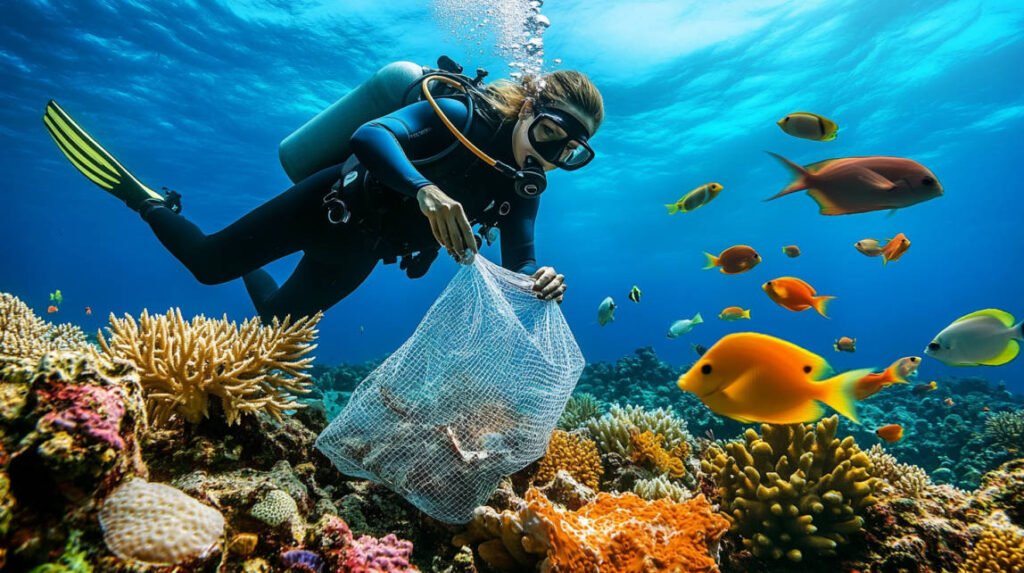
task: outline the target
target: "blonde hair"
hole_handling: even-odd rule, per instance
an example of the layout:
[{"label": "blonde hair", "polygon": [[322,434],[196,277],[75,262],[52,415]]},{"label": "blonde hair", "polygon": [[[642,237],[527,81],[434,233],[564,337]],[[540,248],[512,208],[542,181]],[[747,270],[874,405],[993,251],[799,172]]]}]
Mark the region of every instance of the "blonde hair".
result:
[{"label": "blonde hair", "polygon": [[598,89],[585,74],[575,71],[557,71],[541,76],[525,76],[520,83],[501,79],[485,87],[484,98],[505,120],[515,120],[527,98],[533,98],[538,106],[559,103],[571,105],[589,117],[593,118],[595,131],[602,123],[604,116],[603,99]]}]

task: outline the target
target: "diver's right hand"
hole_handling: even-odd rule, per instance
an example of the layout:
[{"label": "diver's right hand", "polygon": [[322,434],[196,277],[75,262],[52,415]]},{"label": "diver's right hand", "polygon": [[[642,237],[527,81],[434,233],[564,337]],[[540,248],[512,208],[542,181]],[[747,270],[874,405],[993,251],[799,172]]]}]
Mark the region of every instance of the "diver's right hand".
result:
[{"label": "diver's right hand", "polygon": [[428,218],[434,238],[452,254],[458,261],[469,248],[473,253],[477,253],[477,244],[472,232],[472,228],[466,216],[462,204],[450,197],[435,185],[426,185],[417,192],[417,199],[422,213]]}]

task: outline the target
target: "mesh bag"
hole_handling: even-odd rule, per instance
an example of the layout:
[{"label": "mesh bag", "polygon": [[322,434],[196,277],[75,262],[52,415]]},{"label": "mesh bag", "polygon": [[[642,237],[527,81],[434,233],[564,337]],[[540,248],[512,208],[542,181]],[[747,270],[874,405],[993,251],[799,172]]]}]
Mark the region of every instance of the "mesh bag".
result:
[{"label": "mesh bag", "polygon": [[316,446],[346,475],[366,478],[385,485],[434,518],[449,523],[469,522],[474,508],[485,503],[504,475],[516,472],[544,454],[552,430],[582,372],[585,361],[557,304],[536,299],[530,278],[504,269],[477,255],[474,262],[461,269],[426,314],[410,338],[358,385],[346,407],[317,438]]}]

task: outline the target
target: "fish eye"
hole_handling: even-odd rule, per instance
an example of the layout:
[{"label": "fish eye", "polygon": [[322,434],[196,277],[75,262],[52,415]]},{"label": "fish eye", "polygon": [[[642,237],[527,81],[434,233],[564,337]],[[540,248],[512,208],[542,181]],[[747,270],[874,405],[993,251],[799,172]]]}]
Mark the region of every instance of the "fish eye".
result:
[{"label": "fish eye", "polygon": [[766,286],[771,287],[773,283],[773,281],[767,281],[765,284]]},{"label": "fish eye", "polygon": [[790,116],[786,116],[783,121],[785,123],[786,123],[791,120]]},{"label": "fish eye", "polygon": [[932,177],[930,176],[926,176],[922,179],[921,183],[926,186],[933,186],[936,184],[936,180]]},{"label": "fish eye", "polygon": [[712,371],[712,367],[710,364],[706,363],[701,367],[701,373],[705,375],[709,375]]},{"label": "fish eye", "polygon": [[932,351],[937,351],[941,349],[941,345],[937,342],[933,342],[929,343],[927,348]]},{"label": "fish eye", "polygon": [[812,366],[808,365],[805,365],[803,368],[803,372],[807,374],[811,373],[813,369]]}]

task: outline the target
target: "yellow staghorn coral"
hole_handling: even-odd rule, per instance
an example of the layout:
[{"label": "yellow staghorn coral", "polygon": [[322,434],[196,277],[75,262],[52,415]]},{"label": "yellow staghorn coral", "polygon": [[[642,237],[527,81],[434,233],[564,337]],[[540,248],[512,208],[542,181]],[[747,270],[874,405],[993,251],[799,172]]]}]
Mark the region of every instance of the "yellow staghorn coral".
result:
[{"label": "yellow staghorn coral", "polygon": [[685,441],[676,447],[671,454],[663,448],[664,439],[662,435],[647,431],[641,432],[634,427],[630,429],[631,447],[631,458],[634,462],[642,464],[649,461],[656,470],[673,478],[680,478],[686,476],[686,468],[683,460],[676,453],[681,453],[685,457],[688,453],[689,449]]},{"label": "yellow staghorn coral", "polygon": [[577,481],[596,491],[599,487],[603,468],[597,446],[594,441],[580,435],[559,430],[555,430],[552,434],[546,453],[541,459],[534,480],[540,483],[545,483],[553,479],[559,470],[565,470]]},{"label": "yellow staghorn coral", "polygon": [[162,315],[151,315],[145,310],[137,321],[127,314],[123,319],[110,316],[109,341],[100,334],[99,341],[103,353],[114,359],[126,359],[134,362],[139,370],[151,421],[156,426],[165,425],[175,413],[193,424],[208,416],[210,395],[219,398],[228,424],[235,424],[242,414],[263,411],[279,419],[284,411],[302,407],[293,395],[309,392],[308,375],[303,372],[314,359],[306,356],[317,346],[313,342],[321,313],[291,323],[290,318],[264,326],[258,318],[246,320],[240,326],[226,319],[209,319],[201,315],[186,322],[177,308]]},{"label": "yellow staghorn coral", "polygon": [[961,566],[959,573],[1024,573],[1024,531],[1014,525],[1000,512],[996,512],[976,544],[972,553]]},{"label": "yellow staghorn coral", "polygon": [[561,510],[534,488],[526,492],[527,508],[520,512],[523,535],[521,542],[526,552],[534,554],[544,551],[547,557],[539,570],[555,573],[569,573],[599,571],[603,573],[628,573],[646,571],[683,572],[710,572],[718,570],[708,544],[715,544],[728,527],[728,522],[716,513],[702,495],[681,504],[668,499],[646,501],[631,493],[617,494],[599,493],[597,499],[576,511]]},{"label": "yellow staghorn coral", "polygon": [[7,358],[35,362],[48,352],[56,350],[74,350],[83,349],[88,346],[85,335],[79,327],[71,324],[54,325],[40,318],[22,301],[16,296],[6,293],[0,293],[0,355]]},{"label": "yellow staghorn coral", "polygon": [[847,543],[848,536],[860,530],[863,525],[862,509],[875,502],[874,491],[880,487],[878,478],[872,477],[872,459],[859,449],[851,436],[841,440],[835,437],[839,417],[833,416],[815,424],[761,425],[763,437],[752,429],[745,431],[744,441],[726,443],[724,449],[711,447],[701,465],[704,472],[713,475],[722,501],[722,509],[732,524],[731,531],[741,536],[744,545],[760,558],[801,561],[806,554],[822,556],[834,555],[838,546]]}]

